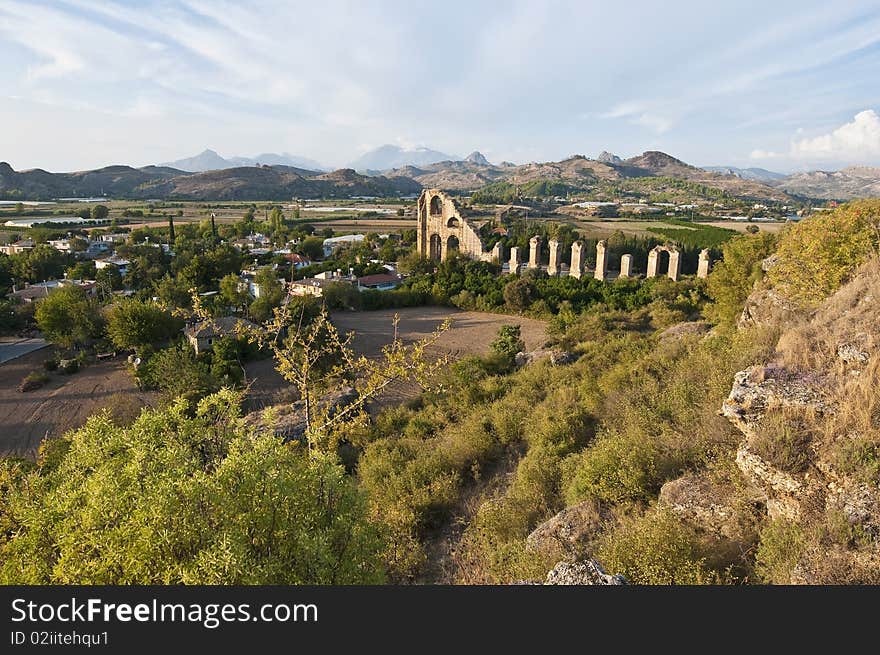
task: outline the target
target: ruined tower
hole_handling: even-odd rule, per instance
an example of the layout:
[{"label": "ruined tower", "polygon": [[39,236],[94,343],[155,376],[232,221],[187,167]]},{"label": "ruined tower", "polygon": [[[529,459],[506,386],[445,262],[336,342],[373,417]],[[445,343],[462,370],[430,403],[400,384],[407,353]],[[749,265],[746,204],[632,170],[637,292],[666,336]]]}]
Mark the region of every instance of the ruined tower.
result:
[{"label": "ruined tower", "polygon": [[569,271],[569,275],[577,278],[581,278],[584,267],[584,258],[583,243],[580,241],[576,241],[572,244],[571,251],[571,262]]},{"label": "ruined tower", "polygon": [[540,253],[541,237],[536,235],[531,238],[529,242],[530,246],[530,252],[528,264],[528,268],[536,269],[540,267]]},{"label": "ruined tower", "polygon": [[632,277],[632,266],[633,256],[630,254],[625,254],[621,256],[620,272],[619,277]]},{"label": "ruined tower", "polygon": [[608,267],[606,248],[607,250],[607,243],[604,239],[597,242],[596,251],[596,266],[594,276],[596,280],[605,280],[607,275],[607,265]]},{"label": "ruined tower", "polygon": [[710,266],[709,249],[704,249],[700,251],[698,263],[697,276],[699,278],[707,278],[710,270]]},{"label": "ruined tower", "polygon": [[549,243],[550,258],[547,271],[549,276],[558,276],[561,268],[561,255],[562,255],[559,242],[553,238]]},{"label": "ruined tower", "polygon": [[492,261],[493,252],[486,252],[479,234],[474,226],[462,215],[457,203],[453,198],[438,189],[427,189],[422,191],[418,201],[417,247],[421,256],[437,260],[446,259],[450,253],[457,251],[473,259],[484,261]]},{"label": "ruined tower", "polygon": [[514,246],[510,248],[509,271],[510,274],[518,274],[521,261],[520,251],[519,247]]}]

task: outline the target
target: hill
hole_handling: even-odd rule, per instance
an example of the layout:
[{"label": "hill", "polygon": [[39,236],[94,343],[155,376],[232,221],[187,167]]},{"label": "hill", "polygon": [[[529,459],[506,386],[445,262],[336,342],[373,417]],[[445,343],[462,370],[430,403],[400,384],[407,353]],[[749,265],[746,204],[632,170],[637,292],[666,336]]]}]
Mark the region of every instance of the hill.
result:
[{"label": "hill", "polygon": [[880,197],[880,167],[852,166],[835,172],[817,171],[793,174],[779,182],[779,188],[791,193],[809,197],[824,199],[849,200],[859,198]]},{"label": "hill", "polygon": [[70,173],[52,173],[39,169],[17,172],[7,163],[0,163],[0,197],[12,199],[50,199],[62,197],[102,196],[137,199],[166,198],[194,200],[235,200],[288,199],[294,197],[349,197],[358,195],[391,196],[416,194],[422,187],[410,178],[361,175],[350,169],[326,173],[285,166],[248,166],[196,173],[189,173],[171,168],[150,166],[139,169],[126,166],[112,166],[90,171]]},{"label": "hill", "polygon": [[262,165],[277,165],[293,167],[316,171],[323,171],[324,167],[314,160],[289,154],[263,153],[254,157],[240,157],[224,158],[213,150],[207,149],[197,155],[158,165],[160,167],[167,167],[187,172],[201,172],[239,167]]},{"label": "hill", "polygon": [[734,176],[744,179],[762,182],[770,184],[785,178],[785,174],[779,173],[756,167],[744,168],[739,168],[731,166],[703,166],[703,170],[720,174]]}]

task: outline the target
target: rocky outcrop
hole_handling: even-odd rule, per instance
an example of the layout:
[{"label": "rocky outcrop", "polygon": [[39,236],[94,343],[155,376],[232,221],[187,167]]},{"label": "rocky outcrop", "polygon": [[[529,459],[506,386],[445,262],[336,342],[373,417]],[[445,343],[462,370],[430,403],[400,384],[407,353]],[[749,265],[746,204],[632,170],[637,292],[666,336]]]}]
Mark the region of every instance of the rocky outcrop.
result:
[{"label": "rocky outcrop", "polygon": [[659,336],[660,340],[675,339],[680,339],[687,336],[705,334],[711,330],[711,324],[705,321],[694,321],[676,324],[662,331]]},{"label": "rocky outcrop", "polygon": [[[691,473],[665,483],[661,488],[658,500],[659,505],[670,510],[684,521],[704,531],[719,537],[730,539],[742,539],[744,530],[741,524],[738,493],[732,485],[710,479],[707,475]],[[752,500],[763,500],[760,496]]]},{"label": "rocky outcrop", "polygon": [[596,537],[602,530],[606,517],[596,501],[588,500],[564,509],[532,531],[527,538],[526,545],[528,551],[570,557],[578,557],[588,555],[592,550],[592,545]]},{"label": "rocky outcrop", "polygon": [[746,301],[738,323],[739,328],[755,326],[780,326],[791,322],[803,313],[800,306],[773,289],[765,288],[758,288],[750,294]]},{"label": "rocky outcrop", "polygon": [[520,367],[534,363],[543,359],[549,358],[552,365],[557,366],[570,364],[577,360],[578,356],[572,352],[555,349],[540,349],[528,352],[520,351],[515,356],[515,366]]},{"label": "rocky outcrop", "polygon": [[582,562],[559,562],[548,574],[544,584],[549,585],[627,585],[626,579],[619,575],[611,575],[605,572],[601,565],[593,559]]}]

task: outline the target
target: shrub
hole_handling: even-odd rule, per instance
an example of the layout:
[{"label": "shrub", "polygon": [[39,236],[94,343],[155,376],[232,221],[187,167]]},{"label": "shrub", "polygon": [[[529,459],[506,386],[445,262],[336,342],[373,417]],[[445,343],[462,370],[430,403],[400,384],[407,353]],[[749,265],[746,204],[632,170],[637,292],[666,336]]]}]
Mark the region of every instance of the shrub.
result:
[{"label": "shrub", "polygon": [[58,369],[59,364],[59,360],[54,357],[48,359],[43,362],[43,366],[46,371],[54,371]]},{"label": "shrub", "polygon": [[78,371],[80,367],[80,361],[75,358],[71,359],[63,359],[59,361],[58,369],[60,373],[65,374],[72,374]]},{"label": "shrub", "polygon": [[798,563],[805,545],[805,537],[801,529],[796,523],[784,520],[776,520],[768,523],[760,533],[760,541],[756,555],[756,570],[762,581],[772,584],[790,584],[792,571]]},{"label": "shrub", "polygon": [[768,273],[769,280],[788,296],[806,306],[814,306],[835,291],[857,267],[878,251],[878,224],[880,220],[880,200],[851,202],[832,212],[828,212],[803,220],[784,232],[778,248],[779,261]]},{"label": "shrub", "polygon": [[644,585],[697,584],[715,584],[732,581],[729,572],[714,570],[708,565],[705,549],[694,529],[679,520],[668,510],[655,509],[641,516],[627,517],[601,539],[596,554],[597,558],[609,572],[623,575],[630,583]]},{"label": "shrub", "polygon": [[768,411],[757,428],[749,444],[754,452],[772,464],[791,473],[799,473],[805,470],[811,461],[810,444],[812,440],[812,429],[802,413],[790,409],[776,408]]},{"label": "shrub", "polygon": [[49,380],[49,376],[42,372],[38,371],[31,371],[21,382],[18,387],[19,392],[26,392],[38,389],[45,385]]}]

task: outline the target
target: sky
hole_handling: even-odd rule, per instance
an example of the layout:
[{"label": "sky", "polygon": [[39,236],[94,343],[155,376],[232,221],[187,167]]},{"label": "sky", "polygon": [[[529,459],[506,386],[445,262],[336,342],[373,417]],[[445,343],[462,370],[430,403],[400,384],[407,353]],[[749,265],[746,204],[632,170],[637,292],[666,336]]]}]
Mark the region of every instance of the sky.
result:
[{"label": "sky", "polygon": [[552,161],[576,154],[594,157],[604,149],[624,157],[659,149],[695,165],[757,166],[779,171],[832,170],[851,164],[880,165],[880,2],[868,1],[666,1],[442,0],[355,1],[187,0],[0,0],[0,159],[18,169],[79,170],[120,163],[139,166],[178,159],[211,148],[228,157],[280,151],[313,158],[328,166],[342,166],[385,142],[408,148],[422,146],[461,156],[478,149],[494,162]]}]

